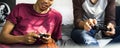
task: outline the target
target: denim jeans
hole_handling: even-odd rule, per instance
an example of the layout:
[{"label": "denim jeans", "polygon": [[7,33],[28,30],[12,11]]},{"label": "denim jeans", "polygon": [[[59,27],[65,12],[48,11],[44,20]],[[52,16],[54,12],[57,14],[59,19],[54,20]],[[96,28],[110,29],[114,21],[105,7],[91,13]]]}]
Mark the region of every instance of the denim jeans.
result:
[{"label": "denim jeans", "polygon": [[[92,30],[92,29],[88,32],[84,30],[77,29],[73,29],[71,33],[71,37],[74,42],[80,45],[84,45],[87,46],[85,45],[89,46],[93,45],[91,46],[99,46],[98,42],[97,41],[94,36],[96,35],[94,34],[98,32],[96,30]],[[116,43],[120,43],[120,27],[116,27],[115,30],[116,28],[116,33],[112,38],[114,39],[108,44]]]},{"label": "denim jeans", "polygon": [[107,44],[115,44],[120,43],[120,26],[117,26],[115,32],[116,30],[116,34],[112,37],[112,40]]}]

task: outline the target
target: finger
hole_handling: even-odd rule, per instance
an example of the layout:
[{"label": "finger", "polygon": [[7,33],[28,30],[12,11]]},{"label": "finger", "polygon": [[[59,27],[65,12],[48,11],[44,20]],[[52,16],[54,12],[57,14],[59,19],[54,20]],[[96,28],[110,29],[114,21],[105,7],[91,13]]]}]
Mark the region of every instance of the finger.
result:
[{"label": "finger", "polygon": [[36,41],[33,40],[27,40],[27,44],[32,44]]},{"label": "finger", "polygon": [[106,34],[108,36],[112,36],[110,34]]},{"label": "finger", "polygon": [[86,31],[90,31],[91,27],[87,22],[84,27],[84,28]]},{"label": "finger", "polygon": [[28,40],[32,40],[35,41],[37,40],[33,37],[28,37]]},{"label": "finger", "polygon": [[40,40],[44,43],[48,43],[48,40],[42,40],[44,39]]},{"label": "finger", "polygon": [[94,26],[96,24],[93,23],[93,19],[89,19],[88,22],[90,26]]},{"label": "finger", "polygon": [[45,36],[41,37],[45,40],[49,40],[51,38],[49,37],[43,37]]},{"label": "finger", "polygon": [[95,19],[93,19],[93,23],[96,25],[97,24],[97,20]]},{"label": "finger", "polygon": [[107,28],[114,28],[114,24],[110,23],[107,25]]},{"label": "finger", "polygon": [[36,38],[40,38],[40,35],[39,35],[34,32],[32,32],[31,35],[32,36]]},{"label": "finger", "polygon": [[41,38],[42,42],[47,42],[49,39],[45,37],[43,37]]},{"label": "finger", "polygon": [[37,40],[32,37],[28,37],[27,42],[29,43],[33,43]]},{"label": "finger", "polygon": [[48,33],[44,35],[47,35],[44,37],[51,38],[51,34]]},{"label": "finger", "polygon": [[47,36],[51,36],[51,34],[47,33],[46,34]]},{"label": "finger", "polygon": [[90,31],[91,27],[87,22],[86,26],[88,31]]},{"label": "finger", "polygon": [[44,34],[46,35],[42,36],[43,39],[47,40],[52,37],[51,36],[50,34],[49,34]]},{"label": "finger", "polygon": [[108,25],[107,28],[110,29],[111,32],[115,32],[115,28],[111,25]]},{"label": "finger", "polygon": [[47,43],[52,39],[50,38],[45,38],[41,39],[43,41],[41,42]]},{"label": "finger", "polygon": [[105,34],[108,36],[111,36],[111,34],[108,30]]},{"label": "finger", "polygon": [[109,30],[110,26],[110,25],[108,25],[107,27]]},{"label": "finger", "polygon": [[105,34],[108,36],[112,36],[116,33],[115,32],[107,31]]}]

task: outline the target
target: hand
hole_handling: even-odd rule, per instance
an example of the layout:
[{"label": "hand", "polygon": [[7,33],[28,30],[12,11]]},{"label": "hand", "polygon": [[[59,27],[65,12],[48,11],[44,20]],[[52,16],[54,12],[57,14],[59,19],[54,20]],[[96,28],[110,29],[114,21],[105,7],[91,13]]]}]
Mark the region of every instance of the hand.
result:
[{"label": "hand", "polygon": [[91,18],[87,20],[86,20],[84,25],[84,29],[87,31],[89,31],[93,28],[91,27],[94,26],[97,24],[97,20],[95,19],[91,19]]},{"label": "hand", "polygon": [[45,36],[41,36],[41,41],[44,43],[51,43],[55,40],[52,39],[50,34],[45,34]]},{"label": "hand", "polygon": [[23,36],[22,41],[23,39],[23,43],[28,44],[33,44],[36,40],[36,38],[40,38],[39,35],[35,34],[37,33],[31,32]]},{"label": "hand", "polygon": [[109,36],[113,36],[115,33],[115,31],[114,24],[110,23],[107,25],[108,30],[110,27],[111,29],[111,31],[107,31],[106,30],[105,35]]}]

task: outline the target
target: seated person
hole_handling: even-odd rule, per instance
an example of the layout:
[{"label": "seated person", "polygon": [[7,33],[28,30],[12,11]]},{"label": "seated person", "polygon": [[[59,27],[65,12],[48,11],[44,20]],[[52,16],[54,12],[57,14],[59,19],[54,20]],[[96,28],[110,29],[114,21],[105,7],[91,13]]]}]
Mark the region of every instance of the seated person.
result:
[{"label": "seated person", "polygon": [[111,29],[109,30],[101,30],[102,33],[106,36],[112,37],[114,39],[108,44],[119,43],[120,43],[120,32],[119,34],[120,30],[119,31],[120,27],[116,27],[115,20],[115,0],[73,0],[74,17],[74,25],[75,27],[71,33],[71,37],[74,42],[80,45],[91,46],[99,46],[99,44],[95,38],[95,34],[99,31],[93,28],[96,26],[100,26],[98,27],[105,26],[106,26],[107,29]]},{"label": "seated person", "polygon": [[10,12],[10,9],[8,5],[6,3],[2,2],[0,2],[0,27],[2,25],[3,27],[2,23],[5,23],[6,19],[6,15],[7,17]]},{"label": "seated person", "polygon": [[[57,11],[54,9],[49,7],[53,4],[53,1],[55,0],[36,0],[38,1],[34,4],[19,4],[15,6],[15,7],[7,17],[6,20],[7,20],[0,34],[0,44],[1,42],[0,48],[3,47],[1,48],[8,47],[23,47],[25,46],[30,47],[34,47],[30,45],[41,46],[43,44],[55,42],[57,42],[57,40],[61,39],[61,26],[62,18],[61,14]],[[38,34],[43,34],[47,36],[48,37],[43,36],[43,37]]]}]

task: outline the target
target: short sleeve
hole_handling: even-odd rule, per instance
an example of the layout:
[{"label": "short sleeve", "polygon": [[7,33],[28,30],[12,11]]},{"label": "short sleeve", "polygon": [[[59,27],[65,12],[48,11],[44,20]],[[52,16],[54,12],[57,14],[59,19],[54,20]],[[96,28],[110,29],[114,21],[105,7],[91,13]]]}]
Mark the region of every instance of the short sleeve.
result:
[{"label": "short sleeve", "polygon": [[62,38],[62,16],[58,11],[56,14],[56,25],[54,31],[53,36],[52,36],[56,41]]},{"label": "short sleeve", "polygon": [[18,16],[19,12],[19,6],[21,5],[16,5],[10,13],[6,18],[6,20],[8,20],[14,24],[17,24],[17,18],[19,15]]}]

